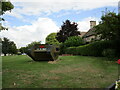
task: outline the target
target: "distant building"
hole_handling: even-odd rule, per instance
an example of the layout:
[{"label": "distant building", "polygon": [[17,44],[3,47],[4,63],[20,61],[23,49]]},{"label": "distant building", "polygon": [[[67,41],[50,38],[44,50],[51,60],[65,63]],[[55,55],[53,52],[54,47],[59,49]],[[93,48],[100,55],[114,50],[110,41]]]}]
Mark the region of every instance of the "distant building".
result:
[{"label": "distant building", "polygon": [[94,40],[99,38],[95,36],[96,32],[95,34],[95,30],[94,26],[96,26],[96,21],[90,21],[90,29],[87,31],[89,32],[87,32],[82,36],[83,40],[87,43],[92,42],[90,41]]},{"label": "distant building", "polygon": [[85,32],[80,32],[81,35],[78,36],[82,37],[87,33]]}]

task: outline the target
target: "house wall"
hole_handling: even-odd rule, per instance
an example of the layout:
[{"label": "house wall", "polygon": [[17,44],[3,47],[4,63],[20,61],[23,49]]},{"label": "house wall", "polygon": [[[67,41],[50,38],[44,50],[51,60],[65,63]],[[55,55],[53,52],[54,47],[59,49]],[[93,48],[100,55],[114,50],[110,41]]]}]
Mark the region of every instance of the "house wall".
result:
[{"label": "house wall", "polygon": [[86,42],[91,42],[92,39],[96,40],[100,40],[100,35],[95,36],[96,35],[90,36],[82,39]]},{"label": "house wall", "polygon": [[85,43],[86,42],[90,42],[92,39],[96,39],[95,38],[94,34],[93,36],[88,36],[90,37],[84,38]]}]

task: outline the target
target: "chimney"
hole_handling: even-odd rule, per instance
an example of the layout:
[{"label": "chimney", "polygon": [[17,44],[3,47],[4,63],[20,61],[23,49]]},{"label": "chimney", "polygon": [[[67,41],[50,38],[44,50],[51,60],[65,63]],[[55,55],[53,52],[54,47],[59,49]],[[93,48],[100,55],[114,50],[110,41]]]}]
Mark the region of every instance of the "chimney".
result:
[{"label": "chimney", "polygon": [[94,27],[95,25],[96,27],[96,21],[90,21],[90,29]]}]

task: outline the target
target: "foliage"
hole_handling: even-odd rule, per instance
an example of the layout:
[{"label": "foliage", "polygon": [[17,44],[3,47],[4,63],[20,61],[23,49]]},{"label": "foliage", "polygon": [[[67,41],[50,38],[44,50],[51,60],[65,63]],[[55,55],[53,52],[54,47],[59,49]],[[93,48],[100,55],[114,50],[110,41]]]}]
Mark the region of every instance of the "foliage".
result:
[{"label": "foliage", "polygon": [[[77,47],[71,47],[73,48],[70,47],[66,49],[66,53],[71,54],[79,55],[92,56],[102,56],[102,53],[104,49],[111,48],[112,46],[112,40],[111,42],[109,41],[96,41],[98,42],[93,42],[93,43],[81,46]],[[73,52],[74,52],[74,53],[73,54]]]},{"label": "foliage", "polygon": [[27,48],[26,47],[22,47],[18,50],[22,53],[26,53],[27,52]]},{"label": "foliage", "polygon": [[119,57],[120,53],[120,47],[119,49],[120,43],[120,39],[119,41],[120,37],[120,14],[117,15],[116,13],[110,12],[109,13],[101,17],[101,20],[103,20],[99,23],[100,24],[95,27],[96,29],[97,36],[98,35],[100,35],[100,39],[103,40],[101,39],[106,40],[113,40],[114,42],[115,47],[114,47],[116,50]]},{"label": "foliage", "polygon": [[66,47],[65,46],[63,43],[60,43],[59,47],[60,45],[60,54],[59,52],[60,55],[65,54]]},{"label": "foliage", "polygon": [[78,55],[77,51],[78,51],[76,47],[70,47],[66,49],[65,52],[67,54],[69,54]]},{"label": "foliage", "polygon": [[84,42],[80,36],[70,36],[72,37],[68,37],[68,38],[64,43],[64,44],[66,47],[70,47],[79,46],[84,44]]},{"label": "foliage", "polygon": [[34,45],[37,44],[41,44],[41,41],[34,41],[32,42],[26,46],[26,48],[30,48]]},{"label": "foliage", "polygon": [[41,41],[34,41],[32,42],[25,47],[22,47],[18,50],[22,53],[27,53],[28,49],[29,49],[35,44],[41,44]]},{"label": "foliage", "polygon": [[56,33],[53,33],[49,34],[46,38],[46,44],[53,44],[57,45],[60,44],[56,38],[57,34]]},{"label": "foliage", "polygon": [[[0,10],[1,8],[0,13],[0,17],[2,15],[5,14],[6,11],[10,11],[11,13],[11,11],[14,7],[12,3],[10,1],[2,0],[0,2]],[[8,30],[8,28],[2,26],[0,22],[0,30]],[[1,17],[0,18],[0,21],[5,21],[5,19]]]},{"label": "foliage", "polygon": [[110,40],[114,40],[120,38],[120,25],[119,27],[120,23],[120,15],[116,15],[115,13],[111,13],[111,12],[107,14],[106,15],[101,17],[101,21],[102,20],[99,24],[99,25],[96,26],[96,30],[97,34],[99,34],[101,37],[101,39]]},{"label": "foliage", "polygon": [[17,54],[17,49],[16,44],[12,41],[11,41],[8,39],[4,37],[2,43],[2,52],[6,57],[6,54]]},{"label": "foliage", "polygon": [[104,49],[102,53],[102,55],[106,57],[111,58],[115,57],[116,53],[115,55],[115,49]]},{"label": "foliage", "polygon": [[12,11],[10,10],[14,8],[13,4],[9,1],[3,0],[0,1],[0,6],[2,10],[1,11],[0,13],[3,15],[6,11]]},{"label": "foliage", "polygon": [[72,24],[69,20],[65,20],[67,21],[63,22],[63,26],[62,24],[61,29],[57,34],[57,35],[56,39],[60,42],[65,42],[66,39],[71,36],[76,36],[80,35],[80,31],[79,33],[77,26],[78,26],[78,24],[74,22]]},{"label": "foliage", "polygon": [[[65,54],[67,52],[66,50],[69,46],[71,48],[85,44],[84,43],[84,42],[81,37],[77,36],[70,36],[72,37],[68,37],[68,38],[65,42],[60,44],[60,54]],[[68,53],[71,54],[72,54],[72,53]],[[69,52],[69,49],[68,51]]]}]

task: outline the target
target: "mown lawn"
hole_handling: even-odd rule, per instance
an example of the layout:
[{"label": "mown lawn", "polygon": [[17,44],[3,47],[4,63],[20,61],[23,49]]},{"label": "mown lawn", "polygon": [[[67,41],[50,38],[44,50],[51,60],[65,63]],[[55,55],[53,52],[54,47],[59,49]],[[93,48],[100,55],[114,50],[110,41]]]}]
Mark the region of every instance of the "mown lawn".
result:
[{"label": "mown lawn", "polygon": [[116,65],[115,61],[107,61],[107,59],[106,58],[98,57],[79,56],[60,56],[58,61],[54,62],[40,61],[42,62],[36,62],[32,60],[28,56],[22,55],[20,56],[7,56],[2,58],[2,62],[3,66],[2,68],[3,74],[2,75],[3,80],[2,84],[3,88],[106,88],[117,80],[118,68],[117,63]]}]

